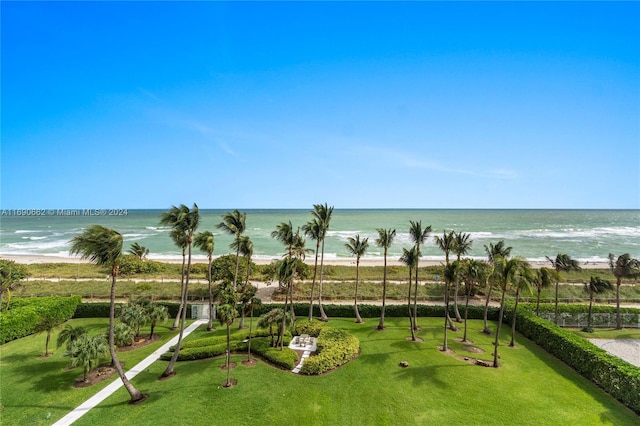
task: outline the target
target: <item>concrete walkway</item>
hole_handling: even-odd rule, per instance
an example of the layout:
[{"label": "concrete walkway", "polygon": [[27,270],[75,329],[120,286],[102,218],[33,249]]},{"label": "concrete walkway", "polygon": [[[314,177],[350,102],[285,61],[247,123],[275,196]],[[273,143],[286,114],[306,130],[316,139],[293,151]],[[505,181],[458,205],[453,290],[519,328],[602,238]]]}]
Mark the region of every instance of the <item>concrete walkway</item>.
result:
[{"label": "concrete walkway", "polygon": [[[54,424],[54,426],[65,426],[73,423],[116,391],[123,386],[122,380],[118,378],[113,382],[90,398]],[[158,360],[161,355],[168,351],[170,347],[176,344],[179,336],[177,334],[169,341],[131,369],[125,373],[126,377],[130,380],[150,366],[153,363]],[[206,324],[209,320],[197,320],[184,330],[183,338],[198,328],[201,324]]]},{"label": "concrete walkway", "polygon": [[317,350],[317,338],[311,337],[310,343],[309,343],[304,346],[302,346],[296,343],[296,338],[292,339],[289,345],[289,348],[298,351],[302,350],[303,352],[300,362],[295,366],[292,372],[298,374],[303,366],[304,362],[311,354]]}]

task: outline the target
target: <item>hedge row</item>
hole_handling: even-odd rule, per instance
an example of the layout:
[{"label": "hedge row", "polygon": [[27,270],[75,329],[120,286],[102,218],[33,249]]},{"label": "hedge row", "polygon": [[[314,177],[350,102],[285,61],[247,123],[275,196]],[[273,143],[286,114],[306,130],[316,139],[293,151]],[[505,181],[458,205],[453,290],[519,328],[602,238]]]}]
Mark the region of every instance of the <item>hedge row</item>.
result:
[{"label": "hedge row", "polygon": [[341,329],[325,326],[320,333],[317,339],[317,355],[306,359],[300,371],[301,374],[317,375],[334,369],[348,362],[358,354],[360,349],[359,340],[354,336]]},{"label": "hedge row", "polygon": [[[536,317],[530,310],[519,310],[516,323],[516,329],[522,334],[550,353],[570,366],[586,378],[592,381],[625,405],[640,414],[640,368],[609,354],[605,351],[572,332],[565,330],[546,320]],[[511,321],[511,312],[506,319]],[[583,311],[586,306],[582,306]]]},{"label": "hedge row", "polygon": [[52,317],[56,323],[61,323],[71,318],[81,301],[81,296],[73,296],[69,297],[51,297],[29,298],[24,299],[11,303],[10,310],[0,314],[0,344],[30,335],[34,333],[42,319],[46,317]]},{"label": "hedge row", "polygon": [[[109,314],[110,302],[97,302],[95,303],[82,303],[78,305],[73,318],[108,318]],[[175,318],[178,312],[179,307],[179,303],[161,302],[157,302],[158,305],[167,307],[169,318]],[[124,304],[121,303],[116,303],[116,312],[119,305],[120,306]],[[189,310],[187,313],[189,314],[191,307],[190,303],[187,306]]]},{"label": "hedge row", "polygon": [[[564,313],[567,314],[582,314],[588,312],[588,305],[584,304],[566,304],[562,303],[558,305],[560,314]],[[603,313],[616,314],[616,307],[609,305],[592,305],[592,313]],[[552,303],[541,303],[539,308],[541,313],[555,313],[555,305]],[[527,309],[533,312],[535,312],[536,303],[521,303],[520,305],[523,309]],[[620,310],[621,313],[638,313],[638,309],[621,307]]]}]

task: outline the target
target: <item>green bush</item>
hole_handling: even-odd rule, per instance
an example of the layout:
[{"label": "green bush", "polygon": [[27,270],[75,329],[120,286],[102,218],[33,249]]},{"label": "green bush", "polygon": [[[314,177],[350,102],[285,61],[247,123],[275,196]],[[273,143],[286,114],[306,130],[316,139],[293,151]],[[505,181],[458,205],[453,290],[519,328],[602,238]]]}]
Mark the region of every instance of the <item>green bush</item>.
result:
[{"label": "green bush", "polygon": [[[108,318],[109,314],[110,302],[97,302],[95,303],[83,303],[79,304],[73,317],[76,318]],[[161,302],[157,302],[158,304],[167,308],[169,317],[176,317],[179,307],[179,303]],[[116,309],[123,303],[116,303]],[[191,310],[191,305],[187,304],[187,309]]]},{"label": "green bush", "polygon": [[296,352],[286,346],[289,344],[290,340],[285,337],[285,346],[282,350],[279,348],[274,348],[270,346],[270,338],[266,337],[256,338],[252,339],[252,352],[257,353],[258,354],[271,363],[288,370],[293,369],[298,358],[298,356]]},{"label": "green bush", "polygon": [[318,321],[314,321],[310,322],[307,320],[303,321],[296,322],[295,329],[295,335],[307,334],[314,337],[318,337],[321,332],[325,327],[325,323]]},{"label": "green bush", "polygon": [[139,274],[151,274],[163,272],[164,268],[164,263],[148,260],[140,260],[137,256],[130,254],[122,256],[119,268],[119,273],[123,276],[129,276]]},{"label": "green bush", "polygon": [[356,337],[343,330],[325,326],[317,339],[317,355],[306,359],[300,371],[302,374],[315,375],[320,374],[334,369],[346,363],[355,357],[360,350],[359,341]]},{"label": "green bush", "polygon": [[[518,312],[516,327],[518,331],[550,353],[570,366],[586,378],[592,381],[637,413],[640,413],[640,368],[609,354],[581,337],[569,331],[565,330],[546,320],[535,316],[531,311],[524,309]],[[511,320],[509,315],[506,320]]]},{"label": "green bush", "polygon": [[59,323],[66,321],[72,317],[81,300],[80,296],[73,296],[69,297],[50,297],[17,299],[11,303],[10,311],[0,313],[0,344],[26,336],[34,333],[38,325],[43,317],[49,316]]}]

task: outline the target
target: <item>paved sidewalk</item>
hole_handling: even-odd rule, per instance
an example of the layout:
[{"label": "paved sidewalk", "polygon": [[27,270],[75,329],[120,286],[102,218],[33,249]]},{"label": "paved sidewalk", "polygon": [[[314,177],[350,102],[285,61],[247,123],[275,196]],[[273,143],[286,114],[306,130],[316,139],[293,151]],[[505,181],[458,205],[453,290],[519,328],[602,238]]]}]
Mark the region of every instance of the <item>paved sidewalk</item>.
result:
[{"label": "paved sidewalk", "polygon": [[[100,403],[121,387],[123,386],[122,380],[118,377],[116,380],[90,398],[54,424],[52,426],[64,426],[72,424],[91,409]],[[161,355],[169,350],[170,346],[177,344],[178,338],[178,334],[169,341],[131,369],[125,373],[126,377],[130,380],[150,366],[153,363],[158,360]],[[184,330],[183,337],[184,338],[201,325],[207,323],[207,320],[197,320]]]}]

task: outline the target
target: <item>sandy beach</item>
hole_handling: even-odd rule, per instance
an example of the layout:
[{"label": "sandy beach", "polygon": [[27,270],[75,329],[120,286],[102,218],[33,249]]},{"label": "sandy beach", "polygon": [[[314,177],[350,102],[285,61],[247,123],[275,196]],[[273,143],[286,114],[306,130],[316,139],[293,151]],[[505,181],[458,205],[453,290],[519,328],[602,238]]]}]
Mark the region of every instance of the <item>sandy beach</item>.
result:
[{"label": "sandy beach", "polygon": [[[18,263],[27,264],[58,263],[90,263],[86,260],[76,257],[48,256],[42,255],[10,255],[0,254],[0,259],[12,260]],[[334,265],[355,266],[355,258],[337,258],[333,257],[324,259],[324,265]],[[360,266],[384,266],[384,258],[377,258],[366,257],[361,259]],[[582,269],[606,269],[610,267],[607,262],[590,262],[581,264]],[[420,259],[420,266],[435,266],[443,264],[444,261]],[[545,266],[550,268],[550,263],[541,261],[529,261],[534,268],[539,268]],[[152,255],[149,259],[167,263],[181,263],[181,259],[155,259]],[[252,260],[257,264],[262,265],[271,263],[273,259],[257,258]],[[403,264],[397,259],[388,258],[386,263],[390,266],[400,266]],[[192,259],[192,263],[207,263],[206,259],[199,256]],[[314,260],[313,256],[306,259],[306,263],[313,266]]]}]

